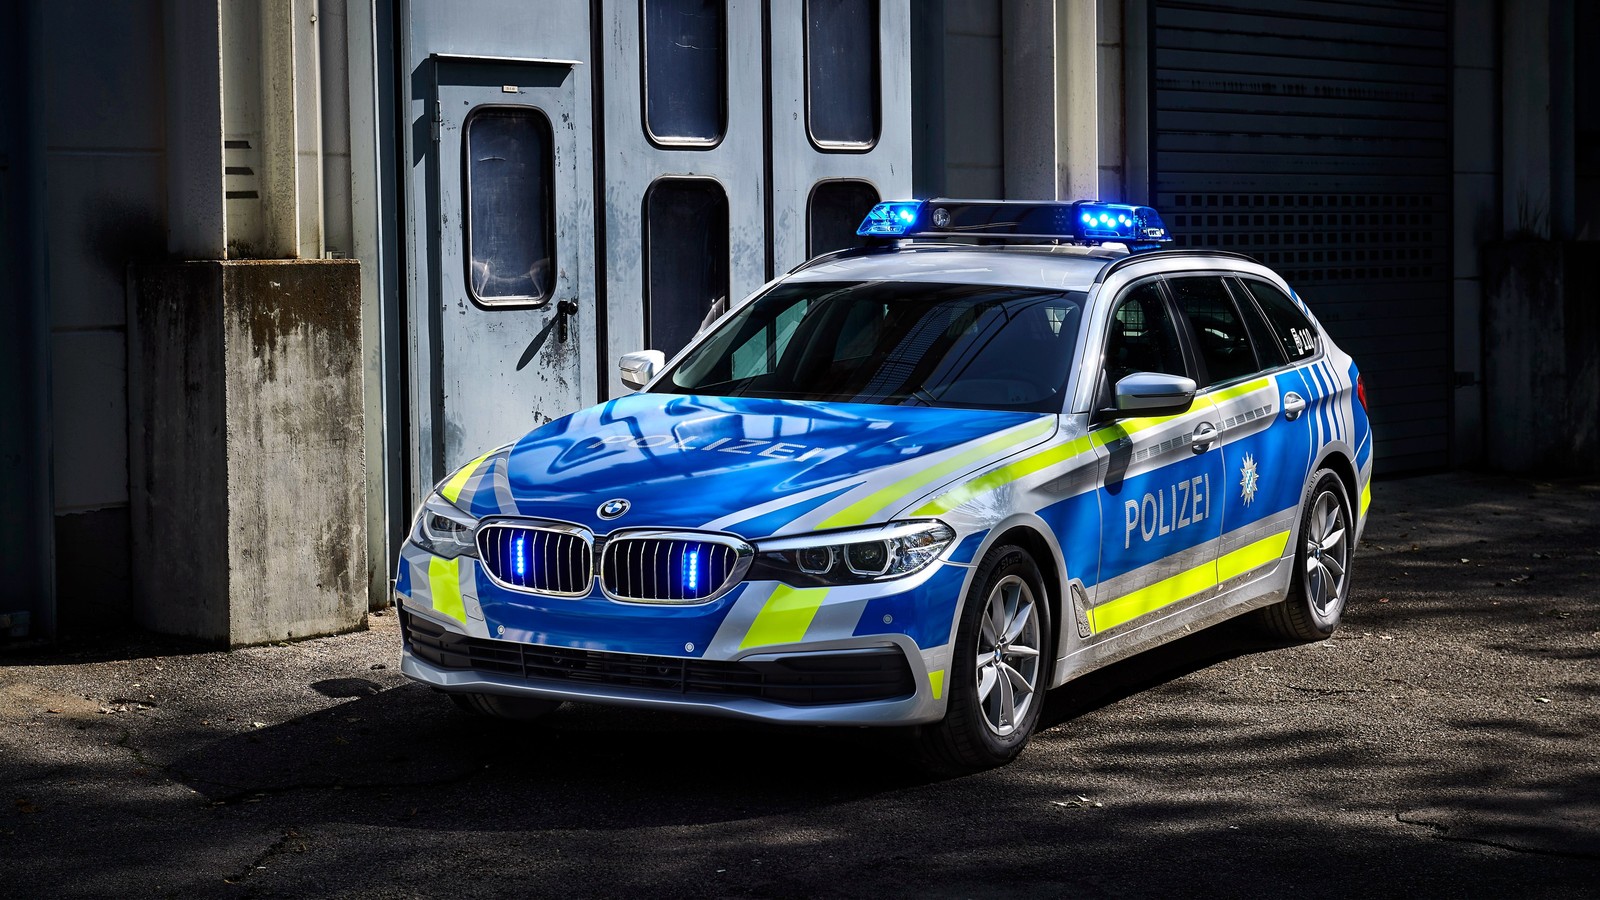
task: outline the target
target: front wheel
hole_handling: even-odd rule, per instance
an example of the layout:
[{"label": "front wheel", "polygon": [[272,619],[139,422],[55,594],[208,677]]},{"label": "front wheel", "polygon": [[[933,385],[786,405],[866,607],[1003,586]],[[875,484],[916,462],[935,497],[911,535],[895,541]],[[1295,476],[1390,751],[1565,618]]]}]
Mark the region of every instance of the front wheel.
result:
[{"label": "front wheel", "polygon": [[1295,558],[1292,584],[1284,601],[1261,610],[1262,621],[1268,631],[1281,638],[1299,641],[1318,641],[1330,637],[1340,623],[1350,590],[1350,571],[1354,534],[1350,501],[1343,482],[1335,472],[1324,469],[1317,472],[1305,497]]},{"label": "front wheel", "polygon": [[1005,764],[1018,755],[1037,726],[1048,682],[1051,623],[1048,604],[1038,566],[1027,552],[1015,546],[1001,546],[986,555],[963,606],[954,648],[947,713],[943,721],[918,729],[918,743],[925,766],[933,771],[952,774],[977,771]]}]

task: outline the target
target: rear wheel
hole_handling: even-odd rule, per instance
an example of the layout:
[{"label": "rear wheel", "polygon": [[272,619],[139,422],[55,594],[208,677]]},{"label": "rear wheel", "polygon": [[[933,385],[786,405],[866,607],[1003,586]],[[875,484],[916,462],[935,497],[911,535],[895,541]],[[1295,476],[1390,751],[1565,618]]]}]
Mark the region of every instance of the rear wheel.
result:
[{"label": "rear wheel", "polygon": [[1014,758],[1030,738],[1038,722],[1048,681],[1051,626],[1047,598],[1038,566],[1026,552],[1012,545],[992,549],[981,565],[963,606],[950,673],[947,714],[941,722],[918,729],[918,742],[925,767],[940,773],[972,772],[1004,764]]},{"label": "rear wheel", "polygon": [[513,721],[532,721],[546,716],[561,705],[560,701],[526,697],[514,697],[487,694],[450,692],[449,696],[457,709],[475,715]]},{"label": "rear wheel", "polygon": [[1343,481],[1332,470],[1324,469],[1317,472],[1303,505],[1291,587],[1285,600],[1261,611],[1262,622],[1271,633],[1288,640],[1315,641],[1330,637],[1339,625],[1349,594],[1353,535],[1351,507]]}]

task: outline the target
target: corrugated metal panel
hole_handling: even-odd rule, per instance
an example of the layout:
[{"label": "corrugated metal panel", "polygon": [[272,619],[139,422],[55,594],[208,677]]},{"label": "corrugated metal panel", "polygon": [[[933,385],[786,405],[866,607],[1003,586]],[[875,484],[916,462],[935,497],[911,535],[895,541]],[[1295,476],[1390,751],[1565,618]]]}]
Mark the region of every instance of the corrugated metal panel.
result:
[{"label": "corrugated metal panel", "polygon": [[1449,240],[1451,223],[1447,14],[1444,0],[1397,0],[1371,3],[1310,0],[1157,0],[1155,20],[1154,162],[1155,202],[1181,245],[1244,252],[1277,269],[1309,300],[1335,339],[1359,361],[1373,399],[1379,471],[1437,467],[1447,458],[1450,388]]}]

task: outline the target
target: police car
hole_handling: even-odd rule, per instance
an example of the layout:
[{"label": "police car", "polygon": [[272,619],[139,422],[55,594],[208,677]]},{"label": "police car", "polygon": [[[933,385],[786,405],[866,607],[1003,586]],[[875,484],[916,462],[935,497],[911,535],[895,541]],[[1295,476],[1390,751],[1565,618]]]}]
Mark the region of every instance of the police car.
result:
[{"label": "police car", "polygon": [[405,676],[446,692],[468,710],[511,718],[534,718],[569,700],[814,725],[908,725],[930,765],[972,771],[1013,759],[1038,725],[1045,690],[1142,650],[1249,611],[1287,639],[1322,640],[1338,627],[1370,498],[1372,439],[1360,373],[1280,276],[1243,255],[1159,249],[1169,236],[1154,209],[1094,202],[1022,203],[933,200],[879,203],[860,227],[868,246],[818,257],[734,306],[670,362],[652,350],[623,357],[623,379],[639,391],[556,420],[470,462],[443,481],[421,507],[397,567]]}]

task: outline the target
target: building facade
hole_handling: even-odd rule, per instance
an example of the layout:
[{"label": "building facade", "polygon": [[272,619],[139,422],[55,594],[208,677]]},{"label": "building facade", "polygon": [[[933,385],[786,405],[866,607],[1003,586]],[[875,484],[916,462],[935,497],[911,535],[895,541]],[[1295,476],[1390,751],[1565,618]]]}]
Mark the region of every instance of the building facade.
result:
[{"label": "building facade", "polygon": [[[1181,245],[1239,250],[1283,271],[1367,373],[1382,472],[1502,462],[1500,422],[1521,415],[1514,376],[1537,367],[1496,348],[1507,266],[1498,245],[1529,241],[1569,247],[1554,265],[1582,285],[1585,242],[1600,236],[1600,121],[1592,62],[1575,51],[1598,34],[1595,10],[1571,0],[1410,0],[1400,3],[1143,0],[559,0],[132,0],[120,4],[20,0],[0,25],[0,64],[12,89],[0,97],[0,254],[11,327],[0,333],[0,422],[0,635],[43,637],[129,623],[233,644],[280,639],[358,625],[362,609],[388,603],[388,569],[416,501],[450,469],[540,423],[624,390],[613,369],[620,352],[683,347],[714,300],[741,297],[812,255],[849,244],[859,217],[877,199],[910,195],[1121,200],[1159,207]],[[1581,352],[1556,367],[1582,391]],[[333,484],[359,485],[323,504]]]}]

